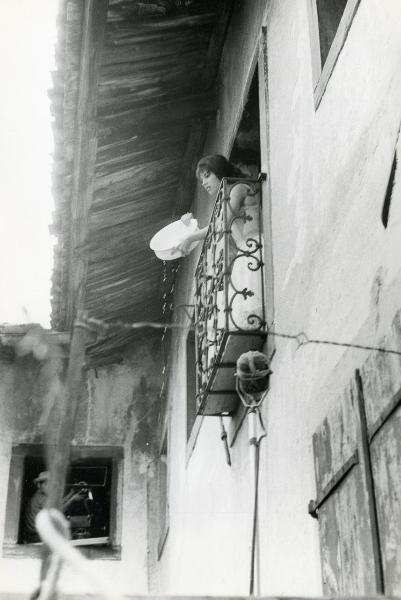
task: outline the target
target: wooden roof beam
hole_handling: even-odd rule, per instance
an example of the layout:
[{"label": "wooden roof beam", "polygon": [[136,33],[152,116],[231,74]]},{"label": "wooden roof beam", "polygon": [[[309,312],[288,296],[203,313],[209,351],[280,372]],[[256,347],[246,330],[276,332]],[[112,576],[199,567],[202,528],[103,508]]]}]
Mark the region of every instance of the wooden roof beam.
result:
[{"label": "wooden roof beam", "polygon": [[158,102],[154,103],[150,98],[148,105],[149,106],[117,112],[107,115],[98,118],[99,126],[99,132],[102,137],[106,137],[115,132],[121,132],[126,140],[129,135],[133,135],[140,131],[146,130],[153,131],[157,128],[160,128],[162,133],[164,124],[168,125],[173,121],[190,120],[199,116],[214,113],[216,110],[216,94],[213,92],[202,92],[190,95],[191,96],[170,98],[166,101]]},{"label": "wooden roof beam", "polygon": [[161,18],[147,21],[138,19],[136,26],[132,27],[132,10],[127,10],[119,14],[114,15],[109,14],[108,20],[109,24],[116,24],[120,23],[134,33],[136,30],[139,34],[145,31],[156,31],[161,32],[180,29],[189,29],[197,27],[210,25],[214,23],[216,19],[216,13],[212,12],[195,15],[188,15],[173,17],[161,17]]},{"label": "wooden roof beam", "polygon": [[81,53],[77,110],[75,122],[75,136],[73,176],[71,204],[71,223],[69,267],[69,279],[66,318],[66,327],[71,327],[76,314],[84,305],[87,268],[87,260],[85,255],[75,253],[75,249],[84,243],[87,235],[88,223],[88,212],[91,204],[94,179],[96,152],[97,146],[96,115],[97,87],[100,55],[103,43],[107,16],[108,0],[86,0],[84,4],[82,22]]}]

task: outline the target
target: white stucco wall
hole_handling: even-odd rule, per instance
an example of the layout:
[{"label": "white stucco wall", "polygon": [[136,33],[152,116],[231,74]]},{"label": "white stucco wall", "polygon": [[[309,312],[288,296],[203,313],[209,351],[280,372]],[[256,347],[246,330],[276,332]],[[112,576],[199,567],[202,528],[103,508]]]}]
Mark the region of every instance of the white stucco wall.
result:
[{"label": "white stucco wall", "polygon": [[[381,212],[401,116],[401,4],[396,0],[362,0],[318,110],[314,109],[307,0],[275,0],[267,13],[269,79],[270,162],[276,331],[291,333],[306,332],[310,337],[371,344],[376,344],[386,334],[399,304],[401,281],[399,250],[401,227],[401,183],[398,169],[387,230],[381,223]],[[310,345],[296,350],[296,342],[277,339],[271,390],[263,411],[268,427],[268,438],[262,442],[260,508],[260,570],[258,591],[264,595],[318,595],[322,593],[317,522],[307,515],[308,501],[316,496],[311,437],[329,408],[368,355],[363,351]],[[171,412],[170,533],[158,568],[157,587],[162,593],[247,594],[249,581],[252,492],[247,431],[244,426],[232,450],[232,468],[226,466],[218,419],[205,418],[194,452],[186,466],[185,369],[184,335],[176,338],[170,390]],[[237,117],[246,70],[242,67],[250,61],[262,20],[261,3],[248,3],[243,28],[235,17],[226,43],[232,48],[223,55],[218,118],[208,138],[206,152],[227,152],[232,133],[228,128]],[[184,263],[176,303],[192,303],[192,274],[197,258],[196,253]],[[200,190],[194,209],[207,219],[209,208]],[[241,51],[233,52],[235,38]]]},{"label": "white stucco wall", "polygon": [[[293,332],[306,331],[310,337],[374,344],[388,331],[397,307],[401,279],[399,253],[401,214],[399,179],[394,189],[388,228],[384,229],[380,218],[400,120],[401,80],[399,67],[401,52],[400,20],[401,8],[398,2],[361,2],[353,23],[318,110],[313,107],[306,3],[281,1],[274,4],[270,17],[269,41],[270,155],[275,286],[275,321],[277,331]],[[273,423],[266,446],[266,537],[262,544],[266,552],[264,584],[270,593],[320,593],[317,554],[316,523],[306,518],[307,501],[315,495],[311,442],[312,434],[333,402],[367,356],[366,352],[311,346],[295,351],[294,342],[279,342],[273,365],[274,375],[268,410],[269,422]],[[291,578],[283,577],[288,565]]]},{"label": "white stucco wall", "polygon": [[[147,484],[147,467],[153,460],[153,456],[157,416],[159,412],[159,393],[161,384],[158,342],[151,339],[141,343],[127,356],[122,364],[88,371],[85,385],[86,391],[81,398],[73,443],[82,446],[121,447],[123,451],[122,495],[118,507],[121,531],[121,559],[91,559],[89,565],[99,583],[105,582],[118,593],[146,594],[148,590],[147,550],[148,546]],[[24,443],[44,443],[44,431],[48,425],[45,418],[54,402],[54,396],[44,393],[48,385],[36,388],[32,385],[38,373],[38,363],[24,359],[11,364],[0,363],[0,412],[2,425],[0,443],[0,473],[3,483],[0,492],[0,549],[3,543],[6,514],[7,488],[12,446]],[[0,560],[0,591],[32,593],[39,581],[40,569],[40,559],[21,556],[10,558],[2,556]],[[79,593],[93,590],[75,573],[66,568],[62,573],[59,585],[64,592]]]}]

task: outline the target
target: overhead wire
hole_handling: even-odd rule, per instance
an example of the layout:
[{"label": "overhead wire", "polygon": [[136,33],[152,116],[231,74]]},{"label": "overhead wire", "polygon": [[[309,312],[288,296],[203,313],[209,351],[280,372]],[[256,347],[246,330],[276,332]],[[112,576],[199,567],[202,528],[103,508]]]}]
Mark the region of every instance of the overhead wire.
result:
[{"label": "overhead wire", "polygon": [[[82,312],[75,322],[75,327],[88,330],[97,334],[98,339],[115,333],[119,331],[137,330],[147,328],[163,330],[163,381],[160,395],[162,396],[166,381],[167,361],[166,356],[167,344],[166,335],[167,331],[172,329],[189,331],[197,326],[192,323],[188,324],[175,322],[141,321],[133,322],[113,321],[109,322],[91,317]],[[401,356],[401,351],[393,348],[325,339],[311,338],[303,331],[295,334],[275,331],[267,331],[268,336],[291,340],[297,342],[297,349],[310,344],[350,348]],[[250,595],[254,594],[254,583],[258,506],[259,466],[260,439],[251,441],[255,447],[255,488],[253,522],[250,592]],[[47,574],[42,581],[42,586],[39,591],[41,600],[46,600],[51,597],[51,593],[58,577],[61,565],[59,558],[61,554],[52,548],[51,544],[43,538],[46,544],[56,556],[52,557]],[[167,295],[171,297],[174,291],[174,279],[169,294],[165,293],[163,316],[172,311],[173,307],[172,303],[168,302]],[[71,557],[64,560],[80,563],[80,554],[73,548],[70,554],[67,550],[65,555]],[[57,534],[62,541],[59,546],[71,549],[70,544],[61,535]],[[49,513],[47,517],[49,528],[51,524],[51,517]],[[107,593],[100,596],[107,599],[112,598]],[[222,440],[226,443],[226,437],[222,429]],[[227,456],[227,463],[231,463],[228,451]],[[261,416],[260,411],[257,411],[260,420]],[[140,421],[147,417],[147,412]],[[262,430],[264,430],[262,421]]]},{"label": "overhead wire", "polygon": [[[87,318],[81,320],[80,325],[88,329],[97,333],[101,337],[123,330],[134,330],[146,328],[160,329],[165,331],[169,329],[178,329],[187,330],[194,329],[196,326],[182,323],[147,321],[129,322],[118,321],[108,322],[88,316]],[[357,349],[377,352],[387,354],[392,354],[401,356],[401,350],[365,344],[361,344],[328,339],[310,338],[304,331],[294,334],[275,331],[267,331],[267,336],[293,340],[297,342],[298,348],[311,344],[333,346]]]}]

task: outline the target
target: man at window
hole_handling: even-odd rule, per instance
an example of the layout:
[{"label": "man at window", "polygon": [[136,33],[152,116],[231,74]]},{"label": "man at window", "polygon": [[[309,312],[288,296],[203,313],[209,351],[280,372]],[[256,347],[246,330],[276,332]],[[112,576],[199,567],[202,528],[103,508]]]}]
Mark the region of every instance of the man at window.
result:
[{"label": "man at window", "polygon": [[[23,539],[24,543],[35,543],[40,541],[35,525],[35,520],[36,516],[46,505],[48,494],[49,473],[43,470],[33,481],[37,488],[35,492],[29,501],[25,509],[23,528]],[[62,509],[64,513],[74,504],[84,499],[87,495],[87,491],[84,487],[76,491],[72,490],[64,497],[63,502]],[[87,484],[82,482],[83,486]]]}]

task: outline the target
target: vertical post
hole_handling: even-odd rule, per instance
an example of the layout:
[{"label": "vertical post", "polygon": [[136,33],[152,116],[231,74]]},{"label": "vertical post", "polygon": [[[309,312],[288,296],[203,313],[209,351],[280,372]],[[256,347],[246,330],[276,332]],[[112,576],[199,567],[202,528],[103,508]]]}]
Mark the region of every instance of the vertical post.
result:
[{"label": "vertical post", "polygon": [[229,292],[230,274],[229,267],[230,269],[229,258],[229,237],[231,233],[228,229],[228,210],[229,194],[227,180],[223,177],[222,186],[222,196],[221,201],[223,204],[223,224],[224,246],[224,300],[225,304],[224,308],[225,316],[225,325],[226,333],[229,329]]},{"label": "vertical post", "polygon": [[61,400],[58,428],[56,435],[56,444],[49,444],[52,451],[49,457],[50,475],[50,486],[47,504],[47,508],[56,508],[60,510],[62,506],[63,495],[68,466],[70,461],[70,444],[74,434],[75,421],[81,390],[85,361],[86,343],[86,330],[80,320],[85,317],[85,313],[81,311],[74,323],[73,327],[69,361],[66,380]]},{"label": "vertical post", "polygon": [[251,488],[253,488],[254,492],[252,527],[251,550],[250,578],[249,593],[250,597],[255,595],[255,570],[257,546],[258,524],[258,506],[259,484],[259,470],[260,448],[260,439],[257,434],[257,408],[248,408],[248,417],[249,437],[250,451],[251,455],[250,459],[251,467]]},{"label": "vertical post", "polygon": [[[262,26],[259,45],[258,75],[259,91],[260,144],[261,156],[261,172],[267,176],[261,179],[260,184],[261,210],[260,221],[261,225],[260,231],[263,241],[263,247],[261,251],[263,262],[263,317],[266,323],[267,332],[274,327],[274,273],[272,241],[273,237],[272,210],[272,199],[270,165],[270,132],[269,109],[269,78],[268,35],[267,26]],[[275,338],[272,334],[267,337],[266,351],[270,360],[275,351]]]},{"label": "vertical post", "polygon": [[75,124],[74,163],[72,173],[72,186],[70,203],[71,209],[70,220],[72,224],[70,235],[69,272],[69,282],[67,294],[66,321],[68,327],[72,327],[73,321],[79,310],[83,308],[88,264],[87,254],[74,251],[87,242],[89,213],[93,195],[98,134],[96,121],[97,109],[98,81],[101,54],[107,21],[108,0],[81,0],[80,4],[82,12],[80,61],[78,86],[77,109]]},{"label": "vertical post", "polygon": [[[99,65],[107,21],[108,0],[83,0],[79,3],[80,9],[80,31],[81,35],[80,62],[78,70],[78,91],[75,122],[74,162],[72,172],[72,183],[70,204],[72,228],[70,234],[70,247],[68,271],[69,281],[67,297],[66,322],[72,329],[69,361],[66,380],[59,406],[57,432],[49,431],[48,460],[50,475],[47,508],[62,508],[65,481],[70,459],[70,444],[74,434],[74,427],[80,394],[85,357],[86,336],[82,320],[85,315],[82,311],[85,300],[85,287],[88,263],[87,257],[75,252],[86,240],[88,229],[88,216],[92,198],[97,146],[97,130],[96,119]],[[45,547],[41,570],[41,580],[45,578],[49,571],[50,562],[48,553]],[[51,592],[51,599],[56,598],[56,592]]]},{"label": "vertical post", "polygon": [[356,370],[357,401],[361,428],[361,447],[363,460],[362,463],[365,474],[368,499],[368,508],[371,522],[372,542],[375,575],[376,591],[379,594],[384,594],[385,590],[383,566],[381,551],[376,502],[374,483],[371,459],[368,436],[368,431],[362,381],[359,370]]},{"label": "vertical post", "polygon": [[258,182],[257,187],[259,197],[258,210],[258,217],[259,229],[258,233],[259,251],[258,249],[260,266],[261,276],[262,309],[263,330],[266,330],[267,320],[266,312],[265,289],[265,274],[264,269],[265,265],[264,258],[264,243],[262,232],[263,223],[262,204],[262,184],[266,177],[261,175]]},{"label": "vertical post", "polygon": [[199,284],[198,277],[198,268],[195,275],[195,297],[194,318],[193,327],[194,325],[195,347],[195,359],[196,381],[196,413],[197,415],[199,410],[201,397],[202,379],[202,374],[200,366],[201,355],[200,357],[199,353],[199,341],[200,337],[198,329],[198,322],[199,318],[198,305],[199,301],[198,294],[198,288]]},{"label": "vertical post", "polygon": [[[85,361],[86,343],[86,330],[80,320],[87,314],[80,310],[73,326],[70,348],[70,354],[66,379],[61,397],[60,410],[58,417],[58,426],[55,435],[56,443],[51,439],[47,450],[50,475],[49,480],[49,489],[46,508],[62,509],[63,497],[66,477],[70,459],[70,445],[73,437],[77,410],[80,396]],[[51,559],[48,548],[44,545],[41,569],[41,581],[47,577],[51,566]],[[50,596],[50,600],[56,600],[58,594],[53,590]]]}]

